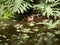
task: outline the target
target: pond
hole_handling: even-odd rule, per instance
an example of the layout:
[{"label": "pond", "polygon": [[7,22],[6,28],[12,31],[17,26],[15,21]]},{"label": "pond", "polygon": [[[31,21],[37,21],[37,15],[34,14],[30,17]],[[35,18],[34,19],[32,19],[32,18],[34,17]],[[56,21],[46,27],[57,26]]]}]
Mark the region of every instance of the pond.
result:
[{"label": "pond", "polygon": [[28,22],[25,20],[21,21],[13,20],[9,20],[5,21],[7,20],[3,21],[0,21],[0,45],[60,45],[60,28],[49,29],[45,26],[42,24],[38,24],[38,23],[43,21],[44,20],[50,20],[48,18],[44,17],[38,17],[40,18],[35,18],[33,22]]}]

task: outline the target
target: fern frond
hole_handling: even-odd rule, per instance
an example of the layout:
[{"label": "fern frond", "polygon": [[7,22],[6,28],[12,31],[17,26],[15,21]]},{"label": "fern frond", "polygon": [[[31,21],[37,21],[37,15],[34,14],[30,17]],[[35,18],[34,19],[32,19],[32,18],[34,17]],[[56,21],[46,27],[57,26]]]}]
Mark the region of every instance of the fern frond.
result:
[{"label": "fern frond", "polygon": [[56,0],[43,0],[39,3],[41,4],[34,5],[33,8],[38,10],[42,13],[42,17],[43,16],[47,15],[48,19],[50,15],[53,16],[58,17],[56,16],[60,17],[60,8],[56,8],[53,6],[58,6],[56,5],[60,4],[59,0],[54,1]]},{"label": "fern frond", "polygon": [[13,12],[24,13],[24,11],[27,11],[27,9],[30,9],[31,5],[23,0],[15,0],[12,2],[12,6],[10,5],[8,5],[12,7],[10,7],[12,11]]},{"label": "fern frond", "polygon": [[[0,2],[1,2],[0,5],[0,18],[6,19],[10,19],[7,17],[11,17],[14,13],[18,12],[19,13],[25,13],[23,12],[28,11],[26,10],[31,8],[29,7],[32,7],[29,3],[23,0],[3,0],[1,1]],[[10,15],[10,13],[11,13],[11,14]],[[2,18],[2,16],[3,16],[3,17]]]}]

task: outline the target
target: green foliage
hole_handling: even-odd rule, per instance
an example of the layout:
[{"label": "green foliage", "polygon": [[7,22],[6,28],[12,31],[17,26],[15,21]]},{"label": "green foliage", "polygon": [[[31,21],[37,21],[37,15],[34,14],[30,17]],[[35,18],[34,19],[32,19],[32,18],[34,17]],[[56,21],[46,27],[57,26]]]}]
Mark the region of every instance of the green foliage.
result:
[{"label": "green foliage", "polygon": [[[13,14],[17,12],[20,13],[24,13],[24,11],[28,11],[26,10],[31,8],[29,7],[32,7],[29,3],[23,0],[2,0],[4,1],[0,1],[1,2],[0,5],[0,12],[1,10],[0,15],[1,19],[9,19],[9,17],[12,17],[10,16],[15,15]],[[3,17],[4,18],[2,18],[2,17]]]},{"label": "green foliage", "polygon": [[[17,12],[18,11],[19,14],[21,12],[21,13],[24,13],[24,11],[27,11],[27,9],[29,9],[29,7],[31,7],[31,5],[28,3],[24,1],[21,1],[21,0],[16,0],[13,2],[13,4],[11,8],[12,8],[12,10],[13,12]],[[30,6],[28,7],[28,6]]]},{"label": "green foliage", "polygon": [[[53,6],[57,6],[58,4],[60,4],[59,0],[57,0],[55,1],[55,0],[41,0],[39,4],[33,4],[34,0],[2,0],[2,1],[0,1],[0,17],[1,19],[9,19],[9,17],[12,17],[12,15],[14,15],[17,12],[20,14],[20,13],[23,13],[29,10],[27,10],[33,7],[35,9],[39,10],[42,13],[43,16],[47,15],[48,19],[50,15],[53,16],[56,18],[56,17],[60,17],[60,13],[59,12],[60,12],[60,8],[59,7],[56,8],[56,7]],[[32,2],[32,5],[29,3]],[[33,6],[32,6],[33,5]],[[3,18],[2,18],[3,17]]]},{"label": "green foliage", "polygon": [[60,4],[59,0],[54,1],[56,0],[41,0],[39,4],[34,5],[33,7],[40,11],[42,13],[42,17],[43,16],[47,15],[48,19],[51,14],[51,16],[60,17],[60,8],[58,7],[57,8],[53,6],[57,6],[59,4]]},{"label": "green foliage", "polygon": [[28,2],[33,2],[33,0],[24,0]]},{"label": "green foliage", "polygon": [[[17,20],[13,21],[14,20],[10,21],[12,22],[8,21],[6,23],[6,20],[4,20],[5,22],[2,21],[2,23],[0,20],[0,45],[9,45],[10,42],[10,45],[27,45],[25,44],[30,45],[28,44],[33,45],[42,45],[46,44],[44,43],[45,41],[47,45],[52,45],[54,44],[52,43],[57,44],[53,42],[55,42],[59,40],[60,38],[59,39],[54,37],[58,34],[59,36],[60,34],[60,19],[55,20],[55,18],[53,21],[52,19],[50,20],[51,19],[45,20],[41,19],[42,21],[43,22],[38,22],[38,19],[37,22],[27,22],[27,23],[23,21],[20,25],[20,22],[16,21]],[[39,4],[35,4],[35,2],[33,5],[34,0],[0,0],[0,19],[10,19],[9,17],[14,17],[12,16],[16,14],[16,12],[19,14],[24,13],[24,12],[29,10],[27,9],[33,8],[41,12],[42,14],[42,16],[48,15],[47,16],[49,19],[49,16],[54,16],[56,18],[56,17],[60,17],[60,9],[58,5],[60,5],[60,1],[59,3],[60,0],[41,0]],[[59,29],[56,29],[57,28]]]},{"label": "green foliage", "polygon": [[52,29],[60,26],[60,20],[58,20],[54,22],[52,21],[54,20],[49,20],[49,22],[47,21],[39,22],[36,24],[42,24],[46,26],[47,26],[48,29]]}]

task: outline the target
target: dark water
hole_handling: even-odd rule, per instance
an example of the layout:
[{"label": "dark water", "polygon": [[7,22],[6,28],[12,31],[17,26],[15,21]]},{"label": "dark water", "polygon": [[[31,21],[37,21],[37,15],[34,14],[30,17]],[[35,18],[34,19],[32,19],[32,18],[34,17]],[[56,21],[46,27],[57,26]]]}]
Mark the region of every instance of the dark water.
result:
[{"label": "dark water", "polygon": [[[28,22],[24,20],[25,21],[18,21],[6,20],[8,21],[4,20],[6,21],[0,21],[0,26],[1,24],[0,29],[0,45],[60,45],[60,34],[55,34],[55,37],[53,38],[58,38],[58,41],[55,41],[55,43],[51,37],[48,37],[49,40],[48,41],[44,41],[44,39],[43,40],[44,37],[44,35],[45,37],[47,32],[55,33],[53,32],[56,30],[60,30],[56,28],[57,29],[53,29],[49,30],[47,28],[43,28],[44,25],[35,25],[35,26],[31,27],[27,24]],[[17,41],[17,43],[21,43],[18,41],[17,40],[21,40],[19,39],[13,40],[16,39],[14,38],[16,37],[12,38],[12,35],[17,35],[15,36],[19,37],[17,36],[22,37],[18,35],[20,34],[22,35],[26,33],[21,32],[17,32],[16,30],[18,30],[13,26],[17,24],[23,24],[23,27],[26,28],[31,28],[32,29],[36,26],[39,28],[39,31],[38,32],[28,33],[27,34],[30,36],[28,40],[24,43],[20,44],[15,44],[16,40]],[[38,42],[38,41],[40,38],[41,37],[37,37],[37,34],[41,33],[44,32],[45,34],[41,36],[43,37],[42,39],[43,39],[41,42]],[[36,19],[34,20],[37,24],[37,22],[41,22],[42,20],[47,19],[46,17],[40,18],[42,17]],[[36,38],[37,40],[36,42],[35,40]],[[5,23],[5,27],[4,25]],[[6,26],[6,24],[7,24],[7,25]],[[50,41],[50,42],[49,43],[49,41]]]}]

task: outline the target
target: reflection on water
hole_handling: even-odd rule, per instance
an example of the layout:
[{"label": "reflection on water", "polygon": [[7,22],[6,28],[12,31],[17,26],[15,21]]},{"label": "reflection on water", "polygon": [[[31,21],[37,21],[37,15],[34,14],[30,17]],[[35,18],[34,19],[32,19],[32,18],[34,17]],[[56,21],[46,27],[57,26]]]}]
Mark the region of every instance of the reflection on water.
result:
[{"label": "reflection on water", "polygon": [[[44,25],[36,25],[37,21],[37,20],[41,20],[40,19],[36,19],[34,23],[33,22],[31,23],[27,23],[26,21],[24,22],[23,20],[23,22],[12,20],[14,21],[9,20],[5,21],[0,21],[0,45],[60,45],[60,33],[59,29],[48,30],[47,28],[44,28]],[[39,22],[40,22],[41,21],[39,21]]]}]

